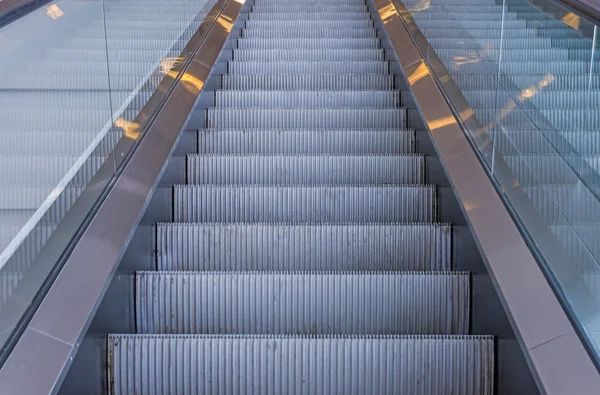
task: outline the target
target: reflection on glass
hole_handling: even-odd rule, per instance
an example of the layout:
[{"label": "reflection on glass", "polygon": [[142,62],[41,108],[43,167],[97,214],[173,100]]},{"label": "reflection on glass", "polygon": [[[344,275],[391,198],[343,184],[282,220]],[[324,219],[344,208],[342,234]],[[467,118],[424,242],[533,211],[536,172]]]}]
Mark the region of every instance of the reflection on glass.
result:
[{"label": "reflection on glass", "polygon": [[[506,198],[539,248],[571,310],[582,324],[584,332],[597,350],[600,339],[600,67],[597,47],[597,28],[594,24],[548,0],[533,2],[522,0],[431,0],[425,8],[422,0],[404,0],[406,8],[470,106],[480,126],[473,129],[484,130],[496,154],[483,157],[501,187]],[[486,143],[473,139],[483,153],[487,149]],[[493,163],[498,156],[507,167]],[[465,125],[473,125],[460,113]],[[449,78],[440,74],[441,85]],[[429,46],[421,51],[428,55]],[[530,217],[532,211],[537,212],[537,217]],[[448,98],[457,97],[448,91]],[[475,135],[475,130],[468,130],[468,134]]]},{"label": "reflection on glass", "polygon": [[145,126],[138,116],[165,76],[178,77],[172,67],[186,60],[181,57],[183,49],[216,2],[212,0],[61,0],[37,10],[9,25],[0,27],[0,139],[0,345],[4,343],[54,266],[121,162],[127,152],[114,153],[120,141],[137,139]]}]

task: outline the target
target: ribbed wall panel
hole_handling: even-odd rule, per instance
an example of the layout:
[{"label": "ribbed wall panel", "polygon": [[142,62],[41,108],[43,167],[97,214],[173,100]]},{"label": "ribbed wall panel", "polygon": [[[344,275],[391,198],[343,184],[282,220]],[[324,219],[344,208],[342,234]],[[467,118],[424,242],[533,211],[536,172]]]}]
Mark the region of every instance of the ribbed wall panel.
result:
[{"label": "ribbed wall panel", "polygon": [[362,154],[403,154],[415,152],[415,131],[405,130],[304,130],[219,130],[203,129],[198,131],[198,153],[203,154]]},{"label": "ribbed wall panel", "polygon": [[393,109],[363,109],[359,111],[352,109],[266,109],[262,108],[246,109],[238,109],[208,108],[208,128],[235,129],[251,128],[298,129],[339,129],[343,128],[390,129],[406,129],[406,110],[401,108]]},{"label": "ribbed wall panel", "polygon": [[[0,146],[0,155],[5,157],[12,156],[42,156],[49,157],[62,155],[63,158],[68,157],[73,158],[86,150],[97,136],[99,131],[86,132],[76,131],[29,131],[24,133],[0,132],[0,138],[2,142]],[[94,155],[102,156],[110,154],[120,139],[123,135],[123,131],[110,131],[102,140],[95,149]]]},{"label": "ribbed wall panel", "polygon": [[402,155],[340,156],[322,155],[318,156],[262,155],[241,156],[237,155],[218,156],[214,155],[187,155],[187,184],[240,185],[351,185],[422,184],[424,180],[425,157],[420,155]]},{"label": "ribbed wall panel", "polygon": [[493,379],[494,373],[493,338],[485,336],[378,336],[328,337],[236,336],[110,335],[108,347],[109,380],[111,395],[143,394],[148,395],[177,394],[235,394],[266,393],[280,395],[328,393],[332,394],[473,395],[493,395]]},{"label": "ribbed wall panel", "polygon": [[381,47],[380,39],[376,38],[335,38],[329,39],[317,38],[309,39],[305,38],[287,39],[248,38],[244,38],[237,41],[237,48],[242,49],[279,49],[283,50],[298,49],[336,49],[343,48],[347,50],[356,49],[375,49]]},{"label": "ribbed wall panel", "polygon": [[522,187],[536,208],[548,224],[588,224],[600,222],[600,204],[589,190],[580,187],[576,188],[572,186],[546,185],[547,186],[527,187]]},{"label": "ribbed wall panel", "polygon": [[252,108],[355,108],[396,108],[402,106],[402,94],[397,91],[352,91],[348,90],[342,91],[276,91],[254,90],[247,91],[227,90],[217,90],[215,94],[215,107]]},{"label": "ribbed wall panel", "polygon": [[228,63],[228,70],[230,74],[254,75],[293,74],[310,74],[314,75],[333,74],[388,74],[389,63],[384,61],[326,61],[322,62],[306,61],[284,62],[271,62],[249,61],[241,62],[233,61]]},{"label": "ribbed wall panel", "polygon": [[338,12],[324,11],[319,13],[302,11],[298,12],[292,12],[288,11],[276,13],[262,13],[258,12],[249,13],[248,20],[253,21],[253,20],[260,21],[294,21],[298,20],[309,21],[339,21],[337,20],[346,21],[359,21],[370,20],[370,14],[363,12],[348,12],[339,10]]},{"label": "ribbed wall panel", "polygon": [[242,36],[245,38],[270,38],[274,39],[283,38],[369,38],[367,37],[376,38],[377,36],[376,30],[371,28],[364,28],[358,29],[341,26],[338,29],[330,26],[320,26],[309,29],[286,30],[264,29],[242,29]]},{"label": "ribbed wall panel", "polygon": [[136,325],[138,333],[188,334],[305,334],[309,335],[356,334],[468,334],[469,312],[469,273],[405,273],[383,272],[353,273],[348,271],[341,273],[239,273],[136,272]]},{"label": "ribbed wall panel", "polygon": [[539,155],[505,155],[503,158],[521,185],[527,186],[548,184],[557,185],[575,185],[580,182],[579,178],[568,165],[563,158],[556,155],[537,156]]},{"label": "ribbed wall panel", "polygon": [[238,224],[185,224],[168,223],[157,225],[157,269],[163,271],[318,271],[411,271],[420,270],[446,271],[451,269],[451,226],[442,224],[425,224],[403,225],[394,224],[314,225]]},{"label": "ribbed wall panel", "polygon": [[223,89],[251,90],[261,89],[266,90],[389,90],[394,88],[394,76],[390,75],[370,73],[361,75],[355,74],[336,74],[332,72],[328,75],[222,75],[222,82]]},{"label": "ribbed wall panel", "polygon": [[[53,156],[49,157],[41,156],[36,157],[30,156],[2,156],[0,159],[0,188],[19,186],[34,186],[38,188],[48,187],[48,192],[55,188],[58,184],[73,167],[80,158],[78,157],[63,157]],[[105,161],[105,157],[90,156],[81,166],[72,180],[72,185],[87,185]]]},{"label": "ribbed wall panel", "polygon": [[400,222],[434,222],[437,218],[436,201],[437,195],[435,186],[369,186],[359,187],[345,186],[341,187],[323,186],[316,187],[234,186],[182,186],[174,186],[174,221],[181,222],[286,222],[292,223],[371,222],[389,223]]}]

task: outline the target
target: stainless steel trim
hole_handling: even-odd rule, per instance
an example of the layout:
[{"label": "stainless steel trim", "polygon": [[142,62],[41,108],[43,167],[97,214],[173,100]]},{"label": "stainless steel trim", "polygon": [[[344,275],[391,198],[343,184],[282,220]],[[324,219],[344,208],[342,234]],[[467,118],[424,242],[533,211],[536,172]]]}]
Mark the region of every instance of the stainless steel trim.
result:
[{"label": "stainless steel trim", "polygon": [[219,53],[243,6],[245,0],[219,0],[212,10],[220,10],[214,22],[204,36],[202,43],[193,54],[193,59],[185,67],[173,90],[147,131],[79,241],[7,360],[0,370],[0,394],[52,394],[58,390],[91,320],[157,184],[198,96],[206,81]]},{"label": "stainless steel trim", "polygon": [[441,92],[428,66],[415,45],[393,0],[373,0],[392,43],[421,113],[429,130],[437,151],[486,264],[487,268],[514,328],[541,391],[548,394],[576,393],[581,394],[595,394],[600,386],[600,375],[531,251],[462,130],[460,125]]}]

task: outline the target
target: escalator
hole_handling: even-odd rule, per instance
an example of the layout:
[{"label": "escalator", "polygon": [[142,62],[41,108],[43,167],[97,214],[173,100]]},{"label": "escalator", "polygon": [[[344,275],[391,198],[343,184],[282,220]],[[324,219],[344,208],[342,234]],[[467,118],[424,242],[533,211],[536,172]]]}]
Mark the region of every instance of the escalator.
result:
[{"label": "escalator", "polygon": [[[595,190],[599,166],[595,161],[596,50],[581,45],[581,37],[551,16],[512,0],[405,1],[406,8],[396,0],[221,0],[197,4],[106,0],[101,19],[86,5],[77,5],[67,38],[43,44],[42,58],[0,80],[0,103],[14,132],[3,135],[0,160],[8,159],[0,184],[8,186],[1,215],[0,250],[9,245],[49,192],[56,198],[5,265],[0,259],[0,324],[5,348],[0,353],[0,393],[19,387],[41,337],[59,343],[57,351],[39,352],[62,364],[22,393],[31,393],[100,394],[429,394],[482,395],[557,393],[588,376],[587,388],[597,388],[591,340],[600,329],[596,292],[596,236],[600,214]],[[46,257],[49,244],[59,256],[36,286],[27,277]],[[83,221],[69,216],[94,187],[98,192]],[[528,226],[511,190],[522,192],[538,228]],[[571,360],[580,377],[545,364],[563,355]],[[491,166],[469,127],[474,119],[494,159]],[[460,112],[446,86],[454,82],[472,112]],[[568,277],[586,309],[571,308],[570,291],[561,281]],[[555,281],[548,245],[569,275]],[[15,299],[21,309],[13,329],[2,321]],[[45,128],[33,129],[37,118],[25,119],[31,108],[43,115]],[[109,181],[99,187],[91,182],[111,165]],[[60,191],[54,189],[74,165],[80,166]],[[53,20],[71,9],[48,7],[47,15]],[[564,339],[579,338],[561,351],[551,347]],[[130,218],[106,217],[107,207]],[[66,221],[74,227],[73,236],[59,229]],[[49,188],[30,199],[31,186]],[[82,240],[91,240],[89,252],[78,250]],[[437,73],[443,65],[448,73],[444,81]],[[426,41],[435,56],[419,47]],[[24,285],[35,298],[22,297]],[[576,130],[562,130],[570,119]]]},{"label": "escalator", "polygon": [[213,95],[215,105],[207,108],[205,124],[198,122],[197,146],[187,146],[183,183],[163,186],[172,190],[172,205],[165,205],[162,217],[172,220],[156,223],[156,262],[153,270],[135,271],[135,334],[108,334],[109,383],[112,394],[212,393],[320,393],[493,394],[494,384],[494,337],[470,334],[470,273],[453,270],[451,247],[452,224],[440,222],[438,189],[429,182],[425,155],[419,153],[416,134],[425,133],[405,107],[411,100],[402,78],[393,74],[380,35],[363,0],[321,2],[318,6],[273,0],[257,0],[246,15],[237,40],[230,38],[227,66]]}]

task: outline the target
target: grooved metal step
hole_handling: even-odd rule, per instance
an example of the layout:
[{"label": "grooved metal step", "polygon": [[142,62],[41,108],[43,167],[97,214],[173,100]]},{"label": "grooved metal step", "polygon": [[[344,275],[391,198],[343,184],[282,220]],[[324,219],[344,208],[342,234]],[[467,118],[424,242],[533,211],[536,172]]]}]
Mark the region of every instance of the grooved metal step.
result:
[{"label": "grooved metal step", "polygon": [[247,90],[243,91],[231,90],[217,90],[215,94],[215,106],[221,108],[225,107],[242,108],[365,108],[396,108],[401,107],[403,94],[398,91],[352,91],[348,90],[336,91],[287,91]]},{"label": "grooved metal step", "polygon": [[308,335],[357,334],[369,335],[382,334],[467,334],[469,320],[469,275],[465,273],[397,273],[391,272],[345,273],[261,273],[245,272],[195,273],[173,272],[136,272],[136,325],[138,333],[207,334],[304,334]]},{"label": "grooved metal step", "polygon": [[235,49],[233,52],[233,59],[237,62],[251,61],[272,62],[288,62],[311,61],[315,62],[328,61],[385,61],[385,56],[383,50],[379,49],[354,49],[350,50],[344,49],[294,49],[290,50],[284,49],[254,49],[250,50],[242,49]]},{"label": "grooved metal step", "polygon": [[322,223],[339,222],[343,223],[362,222],[379,222],[383,223],[406,222],[433,222],[437,221],[436,199],[437,195],[435,186],[342,186],[281,187],[273,186],[224,186],[178,185],[174,187],[174,221],[179,222],[255,222]]},{"label": "grooved metal step", "polygon": [[340,20],[344,21],[357,21],[370,20],[370,16],[368,13],[360,12],[346,12],[341,10],[336,12],[331,12],[324,11],[319,13],[302,11],[293,13],[288,11],[275,13],[263,13],[257,12],[249,13],[248,20],[253,21],[295,21],[299,20],[314,21],[319,21],[323,20],[330,21],[336,21]]},{"label": "grooved metal step", "polygon": [[369,73],[371,74],[336,74],[332,72],[331,74],[314,75],[306,74],[286,75],[282,74],[276,75],[222,75],[222,85],[223,89],[247,90],[389,90],[394,88],[395,84],[395,79],[392,75]]},{"label": "grooved metal step", "polygon": [[256,108],[248,109],[208,108],[207,127],[212,128],[232,129],[249,128],[262,128],[285,129],[295,128],[304,129],[364,128],[369,129],[383,129],[406,128],[406,111],[402,109],[363,109],[359,111],[352,109],[308,109],[304,108],[284,109],[272,109]]},{"label": "grooved metal step", "polygon": [[263,50],[268,49],[292,50],[303,49],[338,49],[343,48],[347,50],[362,49],[375,49],[381,47],[380,39],[376,38],[339,38],[335,39],[311,38],[293,38],[283,39],[261,38],[244,38],[237,41],[237,48],[242,49],[259,49]]},{"label": "grooved metal step", "polygon": [[423,184],[425,171],[425,157],[420,155],[388,156],[356,156],[346,155],[342,156],[322,155],[317,156],[307,155],[297,156],[285,155],[253,155],[249,156],[231,155],[223,156],[209,155],[187,155],[187,183],[192,184],[239,185],[345,185]]},{"label": "grooved metal step", "polygon": [[242,29],[242,38],[265,38],[276,39],[283,38],[287,39],[292,38],[373,38],[377,37],[377,33],[375,29],[369,28],[355,28],[347,27],[343,25],[338,27],[333,27],[324,25],[315,26],[310,29],[292,29],[288,30],[272,29]]},{"label": "grooved metal step", "polygon": [[358,29],[373,28],[373,20],[324,20],[316,19],[314,20],[300,20],[282,21],[278,20],[274,21],[252,20],[245,21],[245,28],[248,29],[283,30],[313,29],[337,27],[345,29]]},{"label": "grooved metal step", "polygon": [[380,394],[400,394],[423,395],[446,393],[449,388],[454,393],[464,395],[489,395],[493,393],[494,350],[493,337],[483,336],[323,336],[316,337],[278,336],[134,335],[110,335],[108,343],[109,382],[114,395],[139,393],[154,395],[169,393],[171,388],[185,388],[187,393],[219,394],[270,393],[279,395],[290,394],[321,393],[322,388],[331,393],[359,393],[367,391]]},{"label": "grooved metal step", "polygon": [[320,62],[306,61],[284,62],[252,61],[246,61],[242,62],[232,61],[227,63],[229,74],[262,75],[285,74],[294,74],[298,75],[305,74],[319,75],[328,74],[388,74],[389,63],[384,61],[328,61]]},{"label": "grooved metal step", "polygon": [[286,12],[291,13],[302,12],[307,13],[338,12],[353,12],[364,13],[368,11],[367,6],[365,5],[358,5],[336,4],[332,5],[320,4],[313,4],[309,7],[298,4],[286,6],[282,5],[259,5],[252,5],[252,13],[259,13],[263,14],[272,13],[282,13]]},{"label": "grooved metal step", "polygon": [[314,225],[268,224],[212,224],[164,223],[157,225],[157,269],[165,271],[177,270],[186,271],[392,271],[407,271],[420,270],[445,271],[450,270],[451,226],[442,224],[433,225],[429,224],[401,225],[397,224]]},{"label": "grooved metal step", "polygon": [[363,154],[406,154],[415,152],[415,132],[411,130],[355,130],[351,129],[337,130],[266,130],[262,129],[228,130],[200,129],[198,133],[198,153],[203,154]]}]

